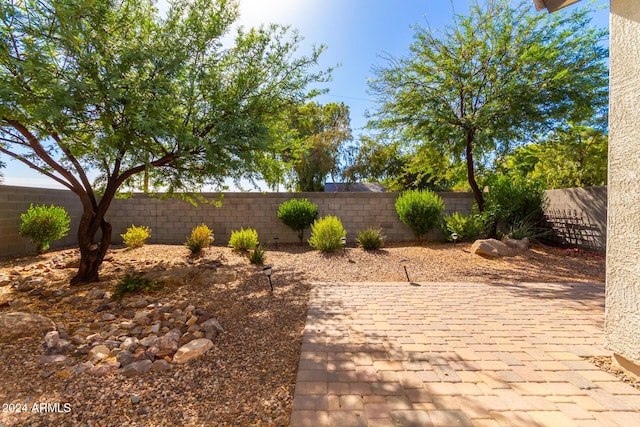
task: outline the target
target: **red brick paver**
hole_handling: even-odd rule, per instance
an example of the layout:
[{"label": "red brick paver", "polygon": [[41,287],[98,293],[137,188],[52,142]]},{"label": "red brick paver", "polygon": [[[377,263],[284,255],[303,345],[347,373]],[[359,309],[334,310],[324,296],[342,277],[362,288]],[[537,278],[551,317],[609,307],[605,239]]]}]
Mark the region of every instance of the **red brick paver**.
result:
[{"label": "red brick paver", "polygon": [[406,283],[326,283],[315,285],[311,294],[290,426],[559,426],[621,426],[640,425],[640,392],[585,361],[586,357],[611,355],[603,346],[604,285],[582,283],[421,283],[417,286]]}]

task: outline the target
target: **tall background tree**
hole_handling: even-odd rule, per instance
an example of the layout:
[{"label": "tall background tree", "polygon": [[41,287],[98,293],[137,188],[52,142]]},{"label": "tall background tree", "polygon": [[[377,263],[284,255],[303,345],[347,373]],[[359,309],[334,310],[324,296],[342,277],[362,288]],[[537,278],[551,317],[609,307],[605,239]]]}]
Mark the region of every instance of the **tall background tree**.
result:
[{"label": "tall background tree", "polygon": [[[225,0],[174,0],[164,19],[149,0],[98,0],[87,2],[59,0],[8,0],[0,3],[0,152],[27,164],[77,194],[84,208],[77,234],[81,256],[80,268],[71,285],[98,281],[98,269],[111,242],[111,225],[104,219],[111,202],[125,184],[136,185],[135,177],[146,171],[150,186],[173,194],[231,177],[260,173],[260,152],[271,150],[272,132],[282,110],[301,103],[310,97],[307,84],[326,80],[327,71],[314,71],[322,48],[316,49],[308,56],[295,56],[300,36],[279,25],[238,31],[233,47],[222,47],[222,39],[238,16],[237,2]],[[92,183],[88,177],[99,174],[98,182]]]},{"label": "tall background tree", "polygon": [[607,31],[590,26],[590,9],[573,9],[573,13],[551,15],[533,14],[531,1],[488,0],[482,5],[476,1],[472,2],[468,15],[455,15],[453,24],[439,31],[417,26],[409,57],[401,58],[388,57],[385,65],[375,68],[375,77],[370,83],[371,92],[378,98],[378,108],[372,118],[371,126],[394,139],[407,142],[428,155],[423,166],[426,171],[433,164],[449,164],[454,167],[463,162],[469,187],[473,191],[479,210],[484,211],[484,201],[478,169],[491,168],[491,163],[509,153],[514,145],[530,140],[530,135],[544,133],[567,122],[587,124],[592,120],[600,120],[605,113],[608,95],[607,49],[600,43]]},{"label": "tall background tree", "polygon": [[288,129],[281,134],[282,154],[281,158],[284,162],[287,187],[296,191],[305,191],[312,192],[323,191],[326,178],[330,175],[334,179],[341,171],[341,159],[347,143],[351,138],[349,108],[342,103],[330,103],[323,105],[314,102],[310,102],[290,109],[287,114]]}]

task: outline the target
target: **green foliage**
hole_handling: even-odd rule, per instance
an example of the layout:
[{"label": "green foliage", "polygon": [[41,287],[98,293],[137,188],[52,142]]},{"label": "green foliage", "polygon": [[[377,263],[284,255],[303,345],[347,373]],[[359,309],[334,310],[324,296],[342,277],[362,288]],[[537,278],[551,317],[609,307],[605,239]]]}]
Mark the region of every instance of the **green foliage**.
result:
[{"label": "green foliage", "polygon": [[311,226],[312,233],[310,238],[308,241],[310,246],[322,252],[331,252],[342,248],[341,238],[346,237],[346,232],[339,218],[331,215],[328,215],[315,221]]},{"label": "green foliage", "polygon": [[303,239],[305,229],[310,227],[313,222],[318,216],[318,207],[315,203],[311,202],[306,199],[291,199],[280,204],[277,213],[278,218],[286,225],[296,232],[301,243]]},{"label": "green foliage", "polygon": [[[0,143],[3,154],[15,158],[76,193],[83,201],[85,221],[80,223],[81,268],[74,285],[97,280],[99,263],[110,245],[110,233],[105,233],[96,247],[96,233],[108,227],[104,217],[117,193],[140,188],[151,191],[162,188],[167,196],[196,192],[209,183],[221,185],[226,178],[253,179],[279,161],[277,156],[282,148],[273,131],[284,121],[283,111],[312,97],[319,90],[310,90],[309,85],[328,81],[330,70],[319,70],[317,61],[324,47],[312,48],[306,56],[297,52],[302,39],[299,33],[281,25],[234,29],[239,13],[238,1],[218,0],[171,1],[168,10],[161,12],[152,0],[38,1],[0,1]],[[95,171],[98,179],[92,184],[89,178]]]},{"label": "green foliage", "polygon": [[151,229],[146,226],[137,226],[133,225],[129,227],[125,233],[120,235],[123,239],[124,244],[130,249],[138,248],[143,246],[146,239],[148,239],[151,235]]},{"label": "green foliage", "polygon": [[608,101],[608,49],[600,42],[606,37],[607,29],[593,28],[589,8],[572,8],[570,13],[547,15],[533,12],[530,0],[497,0],[488,2],[471,1],[468,15],[455,15],[453,24],[439,29],[417,27],[409,55],[404,58],[389,58],[385,65],[374,70],[375,76],[370,82],[370,88],[380,101],[369,125],[390,141],[401,141],[400,155],[409,154],[420,160],[423,172],[434,167],[437,178],[447,178],[441,168],[459,170],[461,164],[480,211],[485,210],[484,195],[479,184],[486,171],[495,168],[494,160],[501,159],[512,150],[512,145],[538,133],[544,134],[561,124],[572,122],[593,125],[606,117]]},{"label": "green foliage", "polygon": [[366,250],[377,250],[384,246],[385,237],[382,232],[382,229],[370,227],[360,231],[357,235],[356,241],[360,247]]},{"label": "green foliage", "polygon": [[445,238],[449,241],[453,241],[451,235],[455,232],[458,236],[457,241],[472,241],[478,238],[483,233],[483,225],[482,216],[477,214],[465,215],[459,212],[454,212],[453,214],[444,216],[442,227]]},{"label": "green foliage", "polygon": [[416,237],[421,238],[438,225],[441,221],[444,210],[444,203],[441,197],[429,190],[411,190],[403,192],[396,200],[395,207],[400,220],[405,224],[410,227]]},{"label": "green foliage", "polygon": [[608,136],[601,130],[589,127],[570,124],[566,129],[557,129],[552,133],[539,138],[538,142],[516,148],[510,155],[506,156],[503,165],[506,172],[515,173],[528,179],[542,181],[547,189],[598,186],[607,185]]},{"label": "green foliage", "polygon": [[163,289],[163,286],[154,281],[148,279],[139,274],[131,274],[127,273],[123,279],[116,284],[112,295],[112,299],[122,299],[126,294],[130,294],[144,292],[155,292]]},{"label": "green foliage", "polygon": [[248,228],[246,229],[242,228],[239,230],[232,231],[231,236],[228,245],[236,250],[240,250],[244,251],[249,250],[254,250],[258,244],[258,234],[256,230],[252,228]]},{"label": "green foliage", "polygon": [[289,169],[286,174],[288,179],[287,186],[292,189],[311,192],[323,191],[325,178],[329,174],[334,175],[338,172],[340,159],[344,142],[351,139],[349,108],[342,103],[330,103],[323,105],[312,102],[291,108],[287,111],[288,131],[283,133],[281,140],[283,147],[282,158]]},{"label": "green foliage", "polygon": [[52,205],[48,207],[44,205],[35,205],[31,204],[27,212],[21,215],[21,223],[19,227],[19,235],[31,238],[32,243],[36,246],[38,253],[42,253],[49,249],[50,242],[63,238],[68,234],[69,229],[70,219],[65,209]]},{"label": "green foliage", "polygon": [[485,225],[488,230],[488,234],[495,237],[499,225],[507,229],[523,221],[535,223],[543,214],[547,201],[544,191],[544,186],[539,182],[526,180],[515,175],[497,175],[488,179],[486,184],[490,187],[486,197],[486,209],[484,213]]},{"label": "green foliage", "polygon": [[263,265],[266,258],[266,254],[268,246],[264,246],[260,244],[253,250],[247,255],[251,264]]},{"label": "green foliage", "polygon": [[192,254],[197,254],[203,249],[209,246],[214,240],[214,236],[213,231],[209,227],[204,224],[202,224],[192,229],[191,233],[185,245],[191,250]]}]

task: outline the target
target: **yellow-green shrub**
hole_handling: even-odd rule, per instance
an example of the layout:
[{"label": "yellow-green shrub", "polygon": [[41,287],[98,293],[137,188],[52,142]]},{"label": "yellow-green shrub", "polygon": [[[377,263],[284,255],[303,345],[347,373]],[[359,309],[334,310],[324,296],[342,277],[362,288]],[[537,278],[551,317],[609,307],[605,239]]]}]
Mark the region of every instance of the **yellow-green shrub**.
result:
[{"label": "yellow-green shrub", "polygon": [[186,243],[186,245],[194,255],[204,248],[208,247],[214,240],[214,236],[213,231],[209,227],[204,224],[202,224],[192,229],[191,233]]},{"label": "yellow-green shrub", "polygon": [[258,234],[256,230],[252,228],[242,229],[233,231],[232,230],[231,236],[229,242],[229,246],[237,250],[254,250],[258,244]]},{"label": "yellow-green shrub", "polygon": [[143,246],[146,239],[148,239],[151,235],[151,229],[146,226],[137,226],[133,225],[127,229],[125,233],[120,235],[122,238],[125,245],[130,249],[138,248]]}]

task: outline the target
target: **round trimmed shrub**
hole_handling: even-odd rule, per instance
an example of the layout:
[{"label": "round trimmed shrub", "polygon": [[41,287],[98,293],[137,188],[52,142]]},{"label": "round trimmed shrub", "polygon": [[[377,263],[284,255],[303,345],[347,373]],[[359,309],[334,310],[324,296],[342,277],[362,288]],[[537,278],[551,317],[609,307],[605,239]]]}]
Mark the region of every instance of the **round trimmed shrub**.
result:
[{"label": "round trimmed shrub", "polygon": [[278,218],[286,225],[296,232],[301,243],[303,240],[304,230],[310,227],[313,222],[318,218],[318,206],[314,203],[304,198],[302,199],[291,199],[280,204],[277,213]]},{"label": "round trimmed shrub", "polygon": [[48,207],[44,205],[35,205],[31,204],[27,212],[20,215],[21,223],[19,227],[19,234],[24,237],[29,237],[37,249],[38,253],[42,253],[49,249],[50,242],[63,238],[68,234],[70,222],[69,216],[64,208],[52,205]]},{"label": "round trimmed shrub", "polygon": [[192,254],[197,254],[204,248],[208,247],[214,240],[214,236],[213,231],[209,227],[203,224],[192,229],[191,233],[185,245],[191,250]]},{"label": "round trimmed shrub", "polygon": [[346,232],[339,218],[328,214],[327,216],[317,220],[311,225],[311,236],[308,241],[310,246],[322,252],[331,252],[342,248],[341,238],[346,237]]},{"label": "round trimmed shrub", "polygon": [[382,233],[382,231],[380,228],[376,228],[370,227],[359,232],[357,236],[356,241],[360,247],[366,250],[378,250],[384,245],[384,241],[385,237]]},{"label": "round trimmed shrub", "polygon": [[120,235],[123,239],[124,244],[130,249],[138,248],[143,246],[145,241],[150,237],[151,233],[151,229],[146,226],[137,226],[133,225],[127,229],[125,233]]},{"label": "round trimmed shrub", "polygon": [[241,228],[240,230],[232,231],[231,236],[229,242],[229,246],[233,248],[233,249],[246,251],[249,250],[254,250],[258,244],[258,234],[256,230],[252,228],[246,228],[248,229]]},{"label": "round trimmed shrub", "polygon": [[395,208],[400,220],[409,227],[417,238],[421,238],[441,223],[444,206],[443,199],[431,190],[409,190],[404,192],[396,199]]}]

